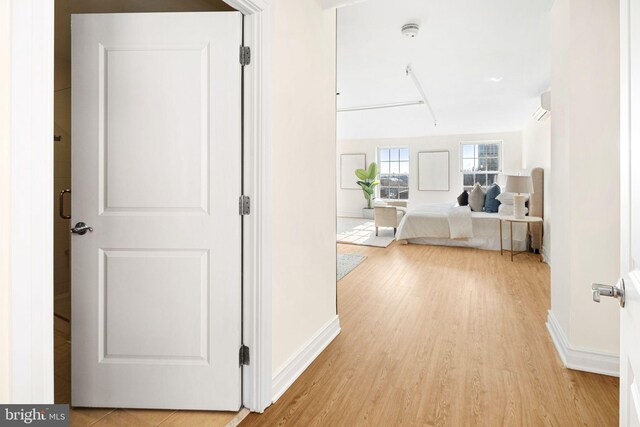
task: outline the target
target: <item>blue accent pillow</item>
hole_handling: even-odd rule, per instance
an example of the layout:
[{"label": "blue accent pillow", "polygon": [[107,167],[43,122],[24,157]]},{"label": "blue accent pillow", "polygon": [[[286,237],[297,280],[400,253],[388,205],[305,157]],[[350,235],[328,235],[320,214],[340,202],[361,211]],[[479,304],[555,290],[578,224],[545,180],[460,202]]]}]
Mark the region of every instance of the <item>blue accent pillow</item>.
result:
[{"label": "blue accent pillow", "polygon": [[498,213],[499,207],[501,202],[495,198],[501,193],[501,188],[496,184],[492,184],[487,190],[485,196],[485,212],[492,213]]}]

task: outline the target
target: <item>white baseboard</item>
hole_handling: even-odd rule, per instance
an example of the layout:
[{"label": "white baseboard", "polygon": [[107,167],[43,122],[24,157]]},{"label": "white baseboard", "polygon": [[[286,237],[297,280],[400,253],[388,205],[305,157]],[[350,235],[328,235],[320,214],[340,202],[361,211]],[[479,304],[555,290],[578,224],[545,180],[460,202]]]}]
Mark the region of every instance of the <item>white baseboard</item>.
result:
[{"label": "white baseboard", "polygon": [[317,357],[333,340],[339,334],[341,330],[338,316],[337,315],[316,332],[316,334],[299,349],[280,369],[274,376],[272,382],[273,400],[274,404],[294,382]]},{"label": "white baseboard", "polygon": [[544,262],[550,265],[551,265],[551,261],[549,253],[546,247],[544,245],[542,249],[542,254]]},{"label": "white baseboard", "polygon": [[619,356],[611,354],[571,348],[569,342],[565,333],[551,310],[548,311],[547,327],[557,350],[562,361],[567,368],[611,376],[619,377]]}]

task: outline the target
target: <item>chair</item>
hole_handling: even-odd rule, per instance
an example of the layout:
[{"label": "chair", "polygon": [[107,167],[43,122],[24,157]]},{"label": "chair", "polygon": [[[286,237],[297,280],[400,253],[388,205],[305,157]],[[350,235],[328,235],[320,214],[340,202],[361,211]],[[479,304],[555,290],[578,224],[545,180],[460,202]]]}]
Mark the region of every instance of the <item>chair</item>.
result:
[{"label": "chair", "polygon": [[386,202],[386,206],[376,206],[374,209],[376,236],[378,236],[378,231],[379,227],[388,227],[394,229],[394,237],[398,227],[404,215],[407,204],[408,203],[399,201],[397,202],[390,201],[392,202]]}]

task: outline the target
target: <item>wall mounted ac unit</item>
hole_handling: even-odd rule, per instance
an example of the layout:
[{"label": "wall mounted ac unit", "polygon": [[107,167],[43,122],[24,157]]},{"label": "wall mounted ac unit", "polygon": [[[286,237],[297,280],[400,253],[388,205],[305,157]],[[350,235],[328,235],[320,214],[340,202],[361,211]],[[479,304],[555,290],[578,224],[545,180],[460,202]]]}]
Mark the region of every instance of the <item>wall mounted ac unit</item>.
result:
[{"label": "wall mounted ac unit", "polygon": [[540,107],[536,111],[533,116],[536,121],[540,121],[550,116],[551,108],[551,92],[547,91],[541,95],[540,100]]}]

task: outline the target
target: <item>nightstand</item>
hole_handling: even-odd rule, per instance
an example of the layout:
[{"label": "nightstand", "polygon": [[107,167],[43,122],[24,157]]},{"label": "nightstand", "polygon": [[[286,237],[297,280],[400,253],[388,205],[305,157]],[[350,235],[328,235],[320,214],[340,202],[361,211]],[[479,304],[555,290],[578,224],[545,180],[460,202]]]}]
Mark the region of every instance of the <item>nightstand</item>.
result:
[{"label": "nightstand", "polygon": [[541,223],[539,234],[541,247],[539,251],[540,262],[543,262],[542,248],[543,234],[543,225],[544,221],[543,218],[532,216],[526,216],[522,219],[517,219],[512,216],[500,216],[500,239],[501,255],[503,255],[505,249],[503,247],[503,222],[509,222],[510,244],[511,261],[513,262],[514,256],[528,251],[513,252],[513,223],[527,223],[527,236],[530,229],[530,224],[535,223]]}]

